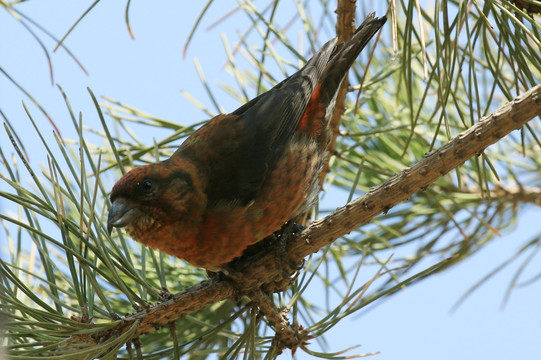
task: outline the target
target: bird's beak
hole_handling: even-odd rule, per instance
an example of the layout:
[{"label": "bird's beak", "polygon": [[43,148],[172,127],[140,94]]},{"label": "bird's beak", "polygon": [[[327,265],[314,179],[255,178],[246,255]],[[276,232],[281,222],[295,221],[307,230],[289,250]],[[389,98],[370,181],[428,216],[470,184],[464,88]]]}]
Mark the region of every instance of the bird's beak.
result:
[{"label": "bird's beak", "polygon": [[113,227],[121,228],[128,225],[135,219],[141,215],[141,211],[130,202],[123,198],[119,198],[114,200],[109,211],[107,225],[107,229],[109,234],[111,234]]}]

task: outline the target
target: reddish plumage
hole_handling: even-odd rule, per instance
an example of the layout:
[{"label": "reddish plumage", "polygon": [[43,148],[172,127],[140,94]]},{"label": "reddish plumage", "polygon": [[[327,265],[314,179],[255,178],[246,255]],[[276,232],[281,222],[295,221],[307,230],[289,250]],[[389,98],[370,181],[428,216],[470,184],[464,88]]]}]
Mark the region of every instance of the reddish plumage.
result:
[{"label": "reddish plumage", "polygon": [[317,196],[319,174],[325,158],[325,151],[330,138],[327,124],[333,109],[337,91],[349,68],[365,45],[386,21],[385,17],[377,19],[371,14],[360,26],[350,40],[337,46],[335,38],[324,45],[303,68],[267,92],[257,97],[230,114],[217,116],[192,134],[168,160],[133,169],[118,181],[111,193],[112,206],[109,213],[108,228],[125,227],[131,236],[142,243],[187,260],[197,266],[213,270],[241,255],[245,248],[278,230],[285,222],[308,210]]}]

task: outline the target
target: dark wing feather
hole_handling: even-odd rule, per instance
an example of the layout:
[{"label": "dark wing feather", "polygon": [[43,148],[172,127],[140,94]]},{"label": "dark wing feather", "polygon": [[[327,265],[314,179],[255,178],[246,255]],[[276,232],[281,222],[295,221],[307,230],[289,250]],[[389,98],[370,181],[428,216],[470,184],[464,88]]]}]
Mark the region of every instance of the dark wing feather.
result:
[{"label": "dark wing feather", "polygon": [[232,115],[239,116],[238,120],[242,125],[243,132],[240,150],[243,154],[237,158],[239,161],[234,183],[230,185],[232,198],[238,197],[243,204],[250,202],[257,194],[268,170],[281,155],[281,151],[290,140],[298,126],[299,122],[316,87],[320,85],[319,97],[318,102],[328,105],[334,97],[342,81],[355,60],[368,42],[386,21],[385,17],[377,19],[371,13],[363,22],[349,40],[336,47],[336,39],[327,42],[302,69],[267,92],[257,97],[245,105],[236,110]]}]

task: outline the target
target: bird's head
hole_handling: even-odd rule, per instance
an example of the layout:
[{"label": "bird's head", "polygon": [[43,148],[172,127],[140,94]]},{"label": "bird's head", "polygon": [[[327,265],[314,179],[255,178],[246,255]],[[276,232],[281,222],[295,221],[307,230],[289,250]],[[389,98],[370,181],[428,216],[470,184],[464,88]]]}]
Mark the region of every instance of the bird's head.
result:
[{"label": "bird's head", "polygon": [[130,235],[138,241],[147,232],[158,229],[167,224],[177,221],[188,214],[197,213],[206,204],[206,200],[201,191],[195,170],[192,166],[181,166],[177,163],[170,160],[135,168],[123,176],[115,185],[110,193],[111,206],[108,216],[107,228],[110,234],[114,226],[118,228],[125,227]]}]

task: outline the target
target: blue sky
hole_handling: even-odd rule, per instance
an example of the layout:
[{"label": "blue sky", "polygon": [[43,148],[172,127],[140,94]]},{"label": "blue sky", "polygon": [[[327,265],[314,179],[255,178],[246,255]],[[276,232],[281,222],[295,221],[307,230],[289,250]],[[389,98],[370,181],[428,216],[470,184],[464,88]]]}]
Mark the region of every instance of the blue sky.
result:
[{"label": "blue sky", "polygon": [[[188,125],[208,117],[180,94],[184,90],[211,107],[192,60],[198,57],[208,82],[221,97],[220,102],[226,111],[234,110],[239,103],[217,87],[221,83],[234,83],[234,79],[223,68],[226,58],[221,39],[222,33],[231,38],[246,25],[237,22],[247,20],[239,15],[208,30],[204,29],[237,3],[225,0],[212,9],[189,49],[185,60],[182,56],[183,47],[202,4],[195,2],[133,2],[130,14],[136,41],[129,38],[124,21],[124,1],[111,1],[99,3],[66,40],[66,44],[88,70],[89,77],[61,50],[53,54],[54,80],[69,96],[73,109],[82,111],[85,124],[96,124],[97,116],[86,88],[90,87],[96,95],[106,95],[129,104],[159,117]],[[502,308],[502,299],[518,265],[514,265],[485,284],[453,313],[451,307],[474,283],[516,251],[525,242],[541,232],[541,210],[531,208],[519,221],[519,227],[514,231],[506,231],[482,251],[452,269],[411,287],[391,298],[344,321],[329,332],[327,338],[334,352],[358,344],[363,345],[349,354],[381,351],[374,359],[507,359],[511,358],[538,359],[541,353],[541,312],[538,283],[515,291],[506,306]],[[45,55],[29,34],[4,11],[0,11],[0,66],[42,103],[60,128],[64,137],[75,137],[68,116],[63,100],[57,88],[51,84]],[[17,7],[57,36],[62,36],[88,5],[81,2],[30,1]],[[41,148],[33,147],[35,134],[26,130],[29,123],[20,102],[29,100],[0,74],[0,108],[23,137],[34,163],[43,162]],[[43,128],[50,126],[31,104],[29,109]],[[2,128],[0,142],[3,148],[9,146],[9,141]],[[51,41],[45,45],[51,51],[55,44]],[[151,145],[153,134],[148,134],[146,140]],[[299,359],[310,358],[298,352]],[[0,244],[5,235],[0,232]]]}]

